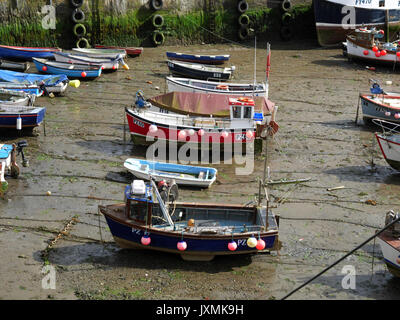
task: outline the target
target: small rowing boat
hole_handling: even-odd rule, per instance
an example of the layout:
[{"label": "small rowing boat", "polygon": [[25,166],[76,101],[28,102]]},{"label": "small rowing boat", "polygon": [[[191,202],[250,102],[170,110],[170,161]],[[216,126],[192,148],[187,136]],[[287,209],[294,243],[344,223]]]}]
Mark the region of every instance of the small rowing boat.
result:
[{"label": "small rowing boat", "polygon": [[61,52],[54,54],[55,60],[59,62],[63,62],[72,64],[76,63],[77,64],[84,64],[88,65],[101,66],[103,70],[110,70],[115,71],[119,68],[119,64],[122,60],[123,63],[122,55],[121,57],[116,59],[94,58],[83,54],[75,53],[77,54]]},{"label": "small rowing boat", "polygon": [[207,55],[193,54],[174,52],[166,52],[166,55],[169,60],[177,60],[187,62],[205,64],[222,64],[230,59],[230,55]]},{"label": "small rowing boat", "polygon": [[44,119],[46,110],[46,107],[16,106],[0,105],[0,128],[5,128],[18,130],[27,129],[32,129],[40,125]]},{"label": "small rowing boat", "polygon": [[95,49],[89,48],[91,49],[81,48],[72,48],[73,51],[79,53],[84,54],[90,57],[97,58],[102,58],[117,59],[122,56],[122,58],[125,58],[127,54],[125,50],[121,49]]},{"label": "small rowing boat", "polygon": [[95,48],[98,49],[112,49],[125,50],[128,56],[136,56],[140,55],[143,51],[143,48],[141,47],[127,47],[109,46],[99,45],[95,45]]},{"label": "small rowing boat", "polygon": [[53,53],[61,51],[61,49],[55,48],[33,47],[9,46],[4,45],[0,45],[0,58],[7,59],[17,60],[30,61],[34,58],[43,58],[47,59],[49,58],[53,58]]},{"label": "small rowing boat", "polygon": [[17,106],[32,106],[34,103],[36,96],[37,95],[31,95],[23,91],[15,90],[9,90],[0,88],[0,105]]},{"label": "small rowing boat", "polygon": [[229,68],[224,68],[206,65],[193,63],[182,62],[169,60],[167,61],[168,67],[171,73],[191,78],[205,80],[213,79],[224,80],[229,80],[232,74],[235,69],[235,65]]},{"label": "small rowing boat", "polygon": [[63,74],[68,77],[75,78],[96,78],[100,76],[102,72],[101,65],[93,65],[93,66],[85,64],[73,64],[61,62],[52,61],[43,59],[39,59],[33,58],[33,62],[34,62],[38,71],[43,73],[54,74]]}]

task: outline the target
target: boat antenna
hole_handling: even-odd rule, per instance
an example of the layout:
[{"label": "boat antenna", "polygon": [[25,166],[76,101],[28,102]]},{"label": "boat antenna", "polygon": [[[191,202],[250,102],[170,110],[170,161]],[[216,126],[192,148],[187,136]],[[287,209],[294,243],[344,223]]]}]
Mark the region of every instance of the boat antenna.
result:
[{"label": "boat antenna", "polygon": [[271,57],[270,44],[268,41],[267,46],[267,57],[266,74],[266,90],[265,88],[266,93],[266,97],[268,100],[269,85],[268,80],[269,82],[269,75],[271,62],[270,61]]},{"label": "boat antenna", "polygon": [[254,58],[254,77],[253,92],[253,100],[255,95],[256,77],[256,35],[255,37]]}]

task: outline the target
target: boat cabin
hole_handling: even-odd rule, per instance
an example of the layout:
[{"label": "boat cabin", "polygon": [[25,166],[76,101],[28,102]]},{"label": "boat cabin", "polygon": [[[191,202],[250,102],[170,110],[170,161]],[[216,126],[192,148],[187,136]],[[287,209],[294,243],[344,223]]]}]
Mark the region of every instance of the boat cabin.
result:
[{"label": "boat cabin", "polygon": [[370,29],[364,28],[360,28],[355,30],[353,34],[349,35],[349,37],[353,39],[356,43],[362,46],[370,47],[376,45],[376,39],[380,39],[383,38],[383,33],[379,31],[374,28]]}]

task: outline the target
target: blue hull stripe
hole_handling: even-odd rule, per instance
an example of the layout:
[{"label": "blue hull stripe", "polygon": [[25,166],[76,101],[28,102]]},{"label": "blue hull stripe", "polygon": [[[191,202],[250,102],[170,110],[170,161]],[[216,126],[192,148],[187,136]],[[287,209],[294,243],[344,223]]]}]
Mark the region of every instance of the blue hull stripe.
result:
[{"label": "blue hull stripe", "polygon": [[22,123],[22,127],[31,127],[38,126],[43,120],[45,115],[46,109],[47,108],[41,108],[41,110],[37,113],[27,114],[30,116],[24,116],[24,114],[17,114],[18,113],[8,114],[10,113],[4,114],[2,113],[0,116],[0,127],[16,127],[17,119],[20,115],[21,115]]}]

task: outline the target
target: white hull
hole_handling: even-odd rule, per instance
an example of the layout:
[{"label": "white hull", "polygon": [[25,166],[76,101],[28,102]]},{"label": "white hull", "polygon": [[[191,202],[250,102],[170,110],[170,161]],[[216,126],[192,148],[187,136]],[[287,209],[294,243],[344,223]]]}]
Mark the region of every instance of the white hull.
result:
[{"label": "white hull", "polygon": [[392,267],[392,268],[400,270],[400,261],[399,256],[400,258],[400,251],[395,248],[385,241],[379,238],[379,236],[375,239],[377,239],[377,241],[380,245],[385,262],[387,265]]},{"label": "white hull", "polygon": [[72,63],[84,64],[93,65],[100,65],[105,69],[110,69],[115,70],[119,68],[119,63],[114,60],[105,61],[105,60],[81,56],[74,58],[74,56],[66,56],[58,54],[54,54],[55,60],[59,62]]},{"label": "white hull", "polygon": [[[394,62],[400,63],[400,58],[397,57],[396,52],[392,53],[388,51],[386,55],[382,55],[378,57],[375,56],[375,52],[371,48],[367,48],[359,45],[347,39],[346,42],[347,49],[347,53],[348,57],[381,63],[396,63]],[[368,51],[368,54],[364,54],[367,53]]]}]

